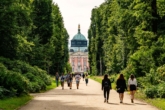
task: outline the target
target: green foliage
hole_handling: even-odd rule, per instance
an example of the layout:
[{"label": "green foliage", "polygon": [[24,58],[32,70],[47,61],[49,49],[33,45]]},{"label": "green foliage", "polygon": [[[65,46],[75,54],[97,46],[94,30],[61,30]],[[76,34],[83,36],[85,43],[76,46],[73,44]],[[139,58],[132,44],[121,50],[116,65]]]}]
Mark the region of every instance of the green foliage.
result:
[{"label": "green foliage", "polygon": [[159,84],[155,86],[156,85],[148,87],[145,89],[145,93],[148,98],[165,98],[165,82],[164,82],[160,84]]},{"label": "green foliage", "polygon": [[20,73],[15,72],[7,70],[7,68],[2,64],[1,63],[1,67],[0,70],[1,68],[0,75],[3,77],[0,77],[1,83],[0,83],[4,91],[3,92],[5,95],[10,96],[19,95],[23,93],[27,93],[28,91],[27,87],[28,83],[28,79],[20,74]]},{"label": "green foliage", "polygon": [[[6,97],[8,95],[12,96],[13,94],[12,95],[10,94],[11,92],[3,87],[0,86],[0,99],[2,99]],[[15,96],[15,93],[14,94]]]},{"label": "green foliage", "polygon": [[3,96],[3,94],[9,94],[8,96],[20,95],[26,93],[26,94],[30,92],[39,92],[46,89],[46,86],[51,84],[51,80],[52,80],[50,76],[48,75],[47,75],[46,71],[43,70],[35,66],[33,67],[28,64],[25,63],[20,61],[13,61],[8,59],[2,58],[0,58],[0,61],[4,64],[1,64],[0,79],[0,83],[3,91],[1,92],[1,96]]},{"label": "green foliage", "polygon": [[[165,83],[165,72],[164,68],[165,56],[165,40],[164,33],[165,15],[163,9],[165,6],[165,1],[161,0],[145,0],[147,1],[141,0],[107,0],[98,7],[93,8],[91,16],[91,22],[90,27],[88,31],[89,44],[88,51],[89,49],[89,54],[90,72],[94,75],[99,74],[100,70],[103,69],[103,73],[107,73],[111,74],[116,73],[123,73],[127,80],[132,73],[138,80],[138,85],[141,90],[145,90],[145,94],[149,97],[164,97],[164,86],[160,85]],[[102,64],[102,68],[99,65]],[[157,94],[155,96],[152,94]]]},{"label": "green foliage", "polygon": [[70,71],[70,68],[68,64],[68,56],[69,58],[68,49],[68,40],[69,36],[64,26],[63,18],[57,4],[54,4],[52,0],[12,0],[8,1],[4,0],[0,0],[0,5],[0,48],[0,98],[3,98],[5,96],[13,96],[31,92],[39,92],[46,89],[46,86],[51,84],[51,77],[46,73],[53,74],[57,71],[59,72]]}]

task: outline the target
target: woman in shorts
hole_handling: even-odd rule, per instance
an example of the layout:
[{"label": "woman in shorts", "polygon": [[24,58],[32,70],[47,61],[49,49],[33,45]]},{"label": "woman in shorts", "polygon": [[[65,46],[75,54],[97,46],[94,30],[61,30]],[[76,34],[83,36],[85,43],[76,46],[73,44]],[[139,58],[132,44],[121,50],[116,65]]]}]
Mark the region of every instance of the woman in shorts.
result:
[{"label": "woman in shorts", "polygon": [[136,91],[137,87],[137,81],[134,75],[132,74],[129,79],[128,82],[128,86],[130,91],[131,97],[131,102],[134,103],[134,95]]}]

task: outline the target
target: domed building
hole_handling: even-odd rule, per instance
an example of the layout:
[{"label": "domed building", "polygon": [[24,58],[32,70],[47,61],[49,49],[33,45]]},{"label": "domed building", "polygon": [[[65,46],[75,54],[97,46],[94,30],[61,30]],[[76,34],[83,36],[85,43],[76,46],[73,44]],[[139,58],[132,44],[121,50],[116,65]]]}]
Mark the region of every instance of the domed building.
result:
[{"label": "domed building", "polygon": [[88,57],[87,40],[83,34],[81,34],[80,29],[80,25],[78,25],[78,33],[75,35],[71,41],[71,44],[69,54],[69,63],[71,64],[72,68],[72,72],[86,72],[88,69],[89,68]]}]

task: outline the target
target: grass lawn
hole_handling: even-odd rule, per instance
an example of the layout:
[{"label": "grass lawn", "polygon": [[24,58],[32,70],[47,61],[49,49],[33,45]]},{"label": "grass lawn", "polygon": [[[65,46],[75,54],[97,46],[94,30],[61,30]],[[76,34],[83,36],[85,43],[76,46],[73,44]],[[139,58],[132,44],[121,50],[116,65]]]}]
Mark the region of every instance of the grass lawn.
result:
[{"label": "grass lawn", "polygon": [[15,110],[19,108],[21,106],[25,104],[32,99],[32,96],[27,95],[25,96],[17,97],[9,98],[1,100],[0,101],[0,110],[2,109],[3,110]]},{"label": "grass lawn", "polygon": [[[33,99],[33,97],[29,95],[25,95],[25,96],[16,97],[8,98],[1,100],[0,101],[0,110],[16,110],[20,107],[24,105],[29,102],[29,101]],[[54,89],[56,86],[55,81],[53,80],[51,85],[48,86],[47,85],[46,90],[40,92],[45,92],[49,90]]]},{"label": "grass lawn", "polygon": [[137,92],[139,93],[135,93],[137,94],[135,95],[137,99],[144,101],[160,109],[161,110],[165,110],[165,99],[161,98],[157,98],[149,99],[151,98],[146,98],[146,96],[140,92]]}]

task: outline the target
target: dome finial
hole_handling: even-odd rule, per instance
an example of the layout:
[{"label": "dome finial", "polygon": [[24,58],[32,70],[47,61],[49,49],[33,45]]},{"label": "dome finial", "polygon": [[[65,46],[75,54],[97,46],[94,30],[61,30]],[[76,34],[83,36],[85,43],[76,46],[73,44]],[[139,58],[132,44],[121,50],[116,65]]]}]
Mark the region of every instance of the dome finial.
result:
[{"label": "dome finial", "polygon": [[80,23],[78,26],[78,32],[80,35]]},{"label": "dome finial", "polygon": [[80,29],[80,23],[78,26],[78,29]]}]

